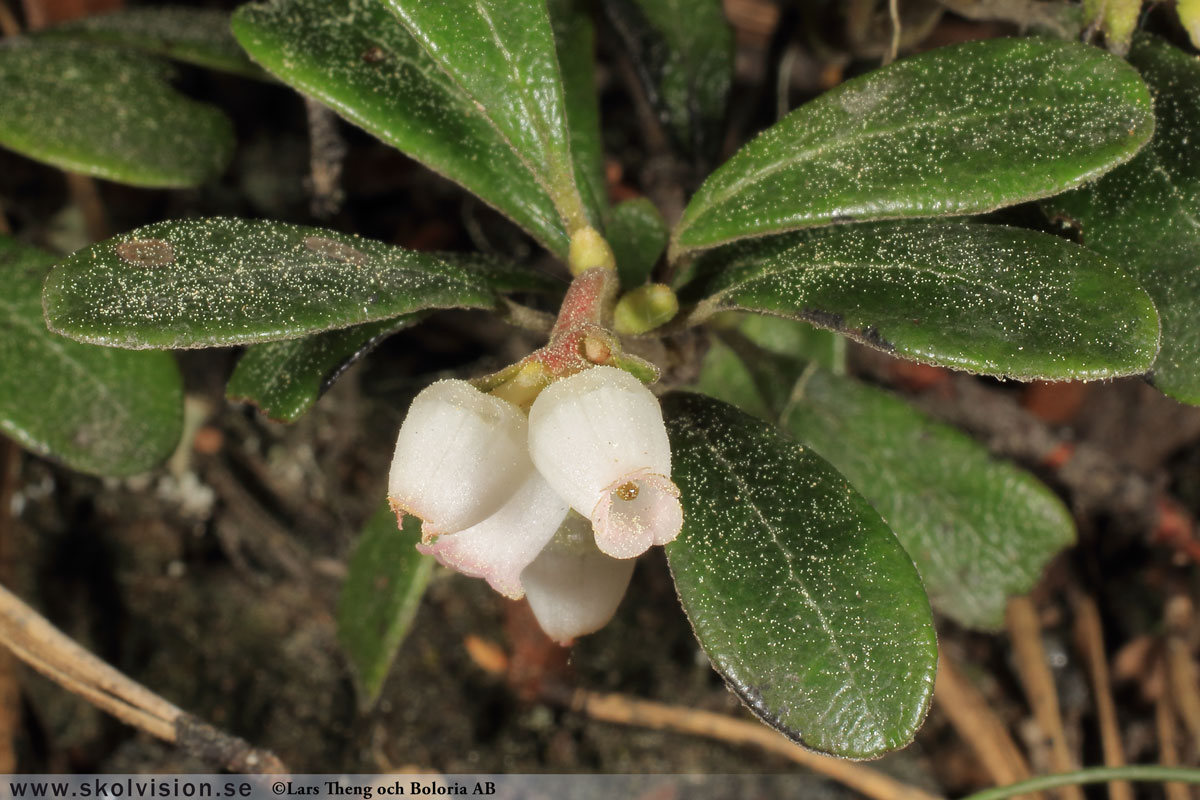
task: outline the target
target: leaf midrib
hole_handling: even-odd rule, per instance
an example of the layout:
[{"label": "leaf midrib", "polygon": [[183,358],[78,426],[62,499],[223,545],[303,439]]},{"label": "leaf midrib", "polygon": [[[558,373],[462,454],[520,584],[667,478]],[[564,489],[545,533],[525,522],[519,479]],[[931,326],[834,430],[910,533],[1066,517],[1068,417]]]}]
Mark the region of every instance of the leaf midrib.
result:
[{"label": "leaf midrib", "polygon": [[[692,429],[697,432],[714,458],[729,476],[741,492],[741,496],[748,499],[744,506],[752,509],[764,529],[768,531],[774,544],[784,556],[788,571],[788,578],[798,589],[804,602],[816,616],[821,629],[826,635],[835,654],[841,663],[842,669],[849,678],[848,683],[869,716],[874,730],[882,734],[884,726],[880,724],[881,715],[859,685],[857,673],[820,606],[813,597],[805,581],[797,576],[793,568],[794,554],[780,542],[779,532],[767,519],[758,506],[757,493],[741,477],[732,464],[720,451],[705,429],[692,424]],[[825,712],[833,708],[833,700]]]},{"label": "leaf midrib", "polygon": [[[785,157],[745,175],[712,198],[677,235],[681,238],[682,232],[725,203],[749,184],[767,179],[776,173],[797,165],[813,156],[839,152],[851,146],[885,136],[904,133],[926,127],[937,125],[949,126],[970,121],[999,120],[1006,117],[1019,116],[1037,109],[1047,109],[1048,105],[1030,102],[1019,106],[1012,106],[985,113],[978,112],[962,113],[953,117],[915,120],[895,126],[851,134],[843,138],[790,153]],[[810,116],[824,110],[820,108],[812,110],[811,106],[800,111]],[[1079,104],[1068,102],[1057,108]],[[834,102],[832,97],[825,105]]]}]

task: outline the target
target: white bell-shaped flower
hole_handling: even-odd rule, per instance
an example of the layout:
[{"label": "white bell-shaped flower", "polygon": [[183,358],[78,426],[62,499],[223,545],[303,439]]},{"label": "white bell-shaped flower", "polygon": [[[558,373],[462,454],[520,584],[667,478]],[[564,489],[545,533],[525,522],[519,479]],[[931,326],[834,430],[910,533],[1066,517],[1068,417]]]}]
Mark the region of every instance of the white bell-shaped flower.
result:
[{"label": "white bell-shaped flower", "polygon": [[670,447],[658,400],[638,379],[620,369],[600,365],[550,385],[535,399],[529,415],[529,452],[534,464],[549,484],[578,512],[592,521],[596,544],[603,553],[618,559],[633,558],[653,545],[669,543],[680,533],[683,517],[678,488],[670,481]]},{"label": "white bell-shaped flower", "polygon": [[529,604],[540,626],[554,640],[565,645],[577,637],[601,629],[613,616],[626,590],[636,563],[635,559],[616,559],[602,553],[596,546],[589,521],[572,513],[550,542],[521,575]]},{"label": "white bell-shaped flower", "polygon": [[568,513],[568,506],[534,469],[530,469],[526,481],[499,510],[481,522],[464,530],[439,536],[432,544],[417,545],[420,551],[434,556],[443,565],[469,576],[486,579],[493,589],[514,600],[525,596],[520,575],[552,538]]},{"label": "white bell-shaped flower", "polygon": [[527,453],[527,419],[517,407],[501,399],[483,393],[464,380],[442,380],[426,388],[414,400],[399,433],[389,476],[388,499],[396,513],[411,513],[423,520],[422,533],[426,541],[440,534],[463,530],[490,517],[521,487],[533,469]]}]

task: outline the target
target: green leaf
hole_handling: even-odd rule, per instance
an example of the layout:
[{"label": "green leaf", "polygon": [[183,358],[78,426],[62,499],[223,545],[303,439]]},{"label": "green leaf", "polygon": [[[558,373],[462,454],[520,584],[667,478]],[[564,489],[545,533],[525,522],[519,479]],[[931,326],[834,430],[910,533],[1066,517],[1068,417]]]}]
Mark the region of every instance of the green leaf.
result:
[{"label": "green leaf", "polygon": [[1158,124],[1155,139],[1135,160],[1083,189],[1046,201],[1045,207],[1080,226],[1083,243],[1126,267],[1139,278],[1156,303],[1162,320],[1162,348],[1152,370],[1152,382],[1163,392],[1186,403],[1200,404],[1200,266],[1200,160],[1195,157],[1196,131],[1200,129],[1200,66],[1193,57],[1156,38],[1139,36],[1129,56],[1153,91]]},{"label": "green leaf", "polygon": [[221,10],[166,6],[125,9],[110,13],[84,17],[40,32],[39,37],[69,37],[122,47],[129,47],[191,64],[259,79],[266,78],[265,74],[253,64],[233,37],[230,28],[230,14]]},{"label": "green leaf", "polygon": [[50,38],[27,39],[13,38],[0,43],[0,145],[59,168],[138,186],[155,187],[182,187],[198,185],[218,176],[232,157],[234,142],[231,122],[217,109],[191,100],[172,89],[166,81],[171,72],[158,61],[135,53]]},{"label": "green leaf", "polygon": [[595,212],[607,207],[607,195],[598,93],[596,84],[595,39],[594,25],[585,0],[549,0],[548,9],[553,27],[563,84],[571,151],[576,176],[587,207]]},{"label": "green leaf", "polygon": [[966,371],[1024,379],[1097,379],[1144,372],[1153,361],[1158,347],[1159,323],[1151,297],[1107,259],[1061,238],[1018,228],[951,222],[837,226],[737,244],[703,256],[697,270],[700,277],[686,288],[682,301],[703,299],[693,319],[721,310],[751,310],[802,319],[899,356]]},{"label": "green leaf", "polygon": [[612,209],[607,227],[607,237],[615,256],[622,286],[626,289],[633,289],[646,283],[667,244],[669,233],[666,223],[661,214],[651,201],[646,198],[635,198],[621,203]]},{"label": "green leaf", "polygon": [[[807,362],[814,362],[828,369],[834,369],[835,355],[840,342],[844,343],[840,336],[828,330],[821,329],[801,321],[757,314],[745,314],[738,325],[738,331],[754,343],[768,352]],[[793,378],[798,377],[799,369],[792,372]]]},{"label": "green leaf", "polygon": [[565,260],[569,239],[549,196],[500,135],[479,112],[471,98],[440,69],[381,0],[278,0],[268,4],[250,4],[240,7],[233,16],[233,33],[254,59],[283,82],[329,106],[340,115],[470,191],[523,228],[549,250]]},{"label": "green leaf", "polygon": [[414,546],[420,541],[420,520],[412,515],[405,516],[403,529],[398,529],[395,516],[386,505],[378,510],[366,524],[349,564],[348,573],[342,591],[338,614],[338,637],[355,671],[362,707],[370,707],[377,700],[393,659],[410,628],[432,571],[434,560],[419,553]]},{"label": "green leaf", "polygon": [[1124,62],[1093,47],[1061,41],[1011,38],[972,42],[916,55],[848,81],[794,112],[742,148],[707,180],[690,202],[674,234],[675,254],[737,239],[838,222],[971,214],[1051,195],[1079,185],[1130,159],[1151,137],[1154,121],[1149,93],[1135,71]]},{"label": "green leaf", "polygon": [[819,369],[805,378],[802,397],[784,421],[784,427],[843,473],[883,517],[917,565],[934,608],[970,628],[996,629],[1002,626],[1007,598],[1031,591],[1051,557],[1075,541],[1072,516],[1055,495],[1030,474],[1005,462],[994,460],[985,448],[952,428],[933,422],[898,397]]},{"label": "green leaf", "polygon": [[348,368],[390,335],[420,320],[424,315],[418,313],[289,340],[251,345],[240,359],[227,385],[226,393],[229,400],[250,402],[275,421],[291,423],[303,416]]},{"label": "green leaf", "polygon": [[720,0],[605,0],[603,7],[632,60],[640,85],[674,141],[687,154],[702,160],[711,159],[719,148],[733,72],[735,51],[733,31],[725,19]]},{"label": "green leaf", "polygon": [[0,307],[0,430],[28,449],[53,458],[76,470],[106,476],[125,476],[149,470],[171,454],[182,431],[183,390],[181,376],[173,358],[167,353],[132,353],[76,343],[49,333],[42,318],[41,287],[55,256],[0,236],[0,271],[5,287]]},{"label": "green leaf", "polygon": [[[770,392],[786,383],[790,390],[790,384],[786,379],[778,382],[773,381],[766,388],[760,384],[762,371],[750,368],[753,362],[757,368],[762,363],[742,359],[727,343],[715,338],[710,344],[701,364],[699,377],[692,388],[701,393],[727,403],[760,419],[771,422],[777,418],[777,411],[767,397],[772,394],[778,401],[778,394]],[[786,404],[786,395],[781,401]]]},{"label": "green leaf", "polygon": [[532,272],[507,267],[482,256],[415,252],[352,235],[276,222],[217,218],[156,223],[81,250],[53,269],[44,290],[45,318],[53,330],[82,341],[127,348],[195,348],[280,340],[392,318],[425,309],[460,307],[490,309],[497,306],[497,291],[546,288],[548,280]]},{"label": "green leaf", "polygon": [[675,394],[663,402],[672,443],[673,475],[681,490],[685,516],[682,535],[666,549],[681,601],[703,648],[717,670],[758,716],[793,740],[820,751],[853,758],[869,758],[910,742],[929,707],[937,658],[936,640],[928,602],[913,564],[876,512],[824,460],[758,421],[722,403],[699,395]]},{"label": "green leaf", "polygon": [[386,0],[421,46],[473,101],[481,114],[492,124],[551,197],[568,230],[600,221],[597,208],[585,209],[574,173],[563,90],[554,37],[545,2],[522,0],[442,0],[433,4],[425,0]]}]

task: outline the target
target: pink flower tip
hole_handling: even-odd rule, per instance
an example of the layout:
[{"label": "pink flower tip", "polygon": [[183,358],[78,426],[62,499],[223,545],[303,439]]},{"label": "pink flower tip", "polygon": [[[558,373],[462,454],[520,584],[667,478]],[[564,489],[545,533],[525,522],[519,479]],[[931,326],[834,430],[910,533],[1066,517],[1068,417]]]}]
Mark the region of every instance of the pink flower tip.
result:
[{"label": "pink flower tip", "polygon": [[683,517],[679,490],[673,482],[664,476],[641,471],[624,477],[609,486],[591,515],[596,543],[601,552],[618,559],[635,558],[654,545],[664,545],[673,541],[682,529]]}]

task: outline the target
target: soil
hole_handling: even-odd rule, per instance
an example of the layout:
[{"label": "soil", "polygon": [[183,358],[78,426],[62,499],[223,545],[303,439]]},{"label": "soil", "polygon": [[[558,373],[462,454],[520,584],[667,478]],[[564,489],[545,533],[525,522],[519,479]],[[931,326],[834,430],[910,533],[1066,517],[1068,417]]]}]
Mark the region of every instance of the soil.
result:
[{"label": "soil", "polygon": [[[660,552],[643,558],[615,621],[566,652],[536,637],[526,609],[459,575],[437,570],[377,704],[363,711],[335,630],[339,587],[359,529],[381,501],[393,438],[411,395],[439,374],[485,374],[541,344],[482,314],[450,311],[397,335],[342,377],[309,414],[288,427],[224,399],[224,384],[238,354],[231,350],[181,353],[194,432],[168,467],[124,482],[83,476],[27,453],[18,457],[12,481],[12,588],[70,636],[133,678],[208,723],[272,751],[291,767],[306,772],[791,773],[797,797],[855,797],[839,784],[804,773],[783,757],[736,744],[595,721],[538,693],[549,682],[750,718],[696,645]],[[1182,533],[1163,535],[1157,513],[1106,505],[993,429],[969,432],[1038,473],[1076,512],[1080,544],[1054,561],[1034,595],[1073,757],[1081,764],[1102,764],[1094,699],[1072,626],[1078,596],[1093,596],[1102,616],[1126,759],[1153,763],[1161,758],[1155,699],[1183,702],[1161,678],[1166,606],[1197,600],[1195,518],[1200,512],[1200,409],[1181,407],[1139,381],[1024,387],[972,379],[994,400],[1074,446],[1089,446],[1120,475],[1132,476],[1175,503]],[[548,271],[558,270],[521,233],[452,185],[346,124],[337,128],[347,144],[341,210],[320,222],[311,215],[305,110],[296,95],[284,88],[183,67],[180,85],[191,95],[220,104],[235,120],[240,145],[236,163],[219,182],[195,190],[163,193],[98,183],[109,232],[123,231],[158,219],[219,214],[276,218],[359,233],[414,247],[495,251]],[[215,766],[121,724],[36,673],[22,668],[20,725],[11,733],[22,772],[210,772]],[[939,619],[939,639],[1019,743],[1035,772],[1054,771],[1046,742],[1025,699],[1008,635],[971,633]],[[65,251],[86,244],[90,236],[59,172],[0,150],[0,200],[17,236]],[[740,45],[730,143],[770,122],[776,99],[759,82],[773,79],[782,48],[809,39],[777,35],[775,23],[798,24],[796,10],[760,0],[728,0]],[[642,133],[611,48],[604,47],[600,74],[613,195],[645,194],[668,206],[679,198],[664,181],[688,172],[665,168]],[[913,745],[873,766],[931,791],[954,794],[991,784],[988,774],[937,703]],[[823,50],[803,46],[792,64],[793,106],[850,73],[877,65],[876,43],[846,44],[834,4],[817,4]],[[921,400],[943,379],[856,349],[852,362],[860,373]],[[925,42],[938,43],[1011,30],[946,16]],[[1200,624],[1186,614],[1172,634],[1194,659]],[[471,643],[503,652],[505,670],[485,670]],[[1200,751],[1180,734],[1183,763],[1195,764]]]}]

